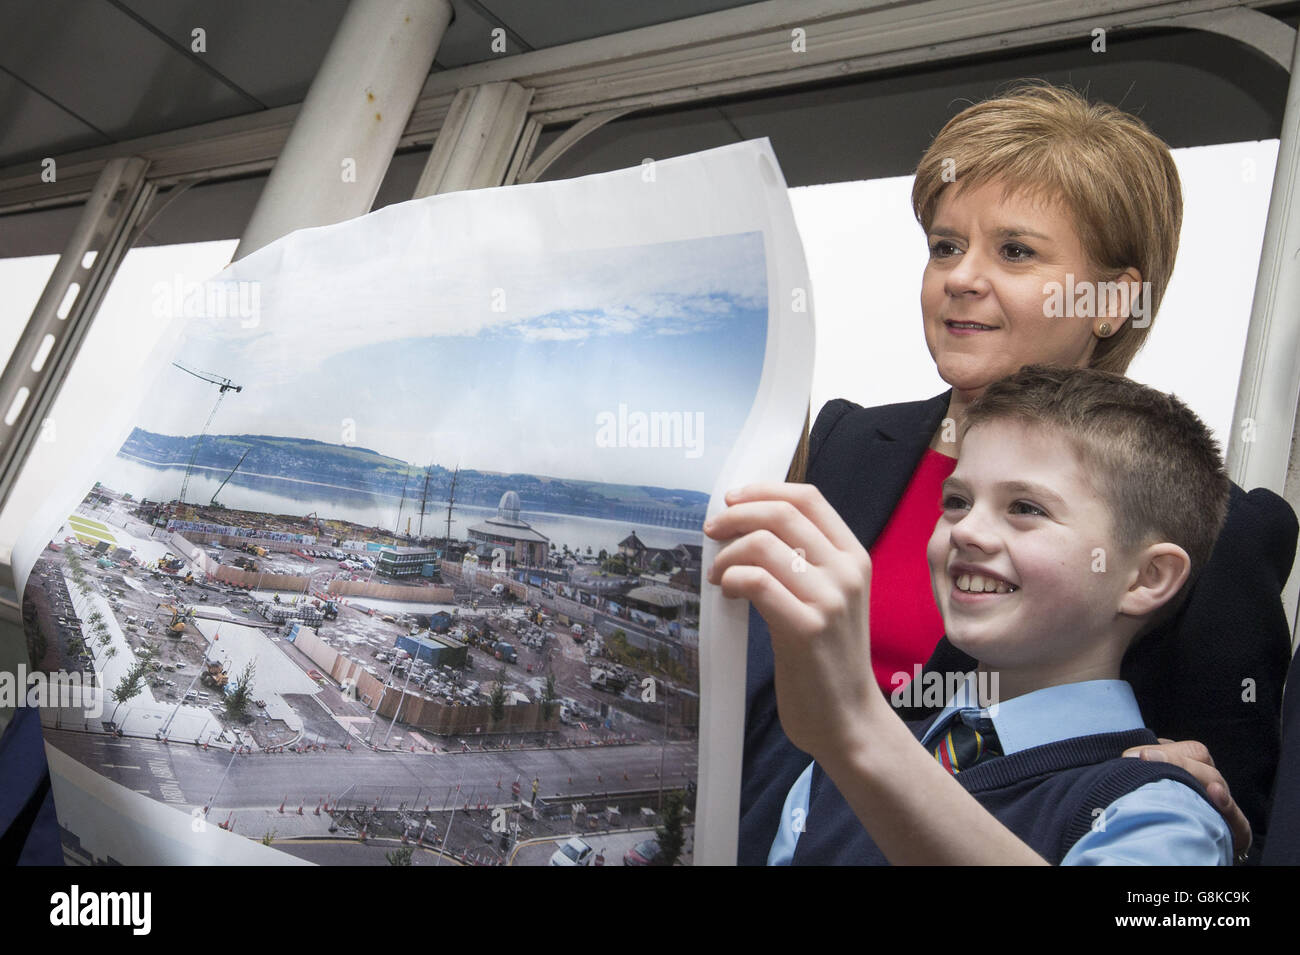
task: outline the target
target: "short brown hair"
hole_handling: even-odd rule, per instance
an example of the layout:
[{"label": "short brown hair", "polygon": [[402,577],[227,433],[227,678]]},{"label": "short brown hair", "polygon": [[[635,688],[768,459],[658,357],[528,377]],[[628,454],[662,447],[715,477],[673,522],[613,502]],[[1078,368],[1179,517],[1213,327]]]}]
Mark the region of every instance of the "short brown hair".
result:
[{"label": "short brown hair", "polygon": [[1195,576],[1207,562],[1226,517],[1230,486],[1218,445],[1206,425],[1177,398],[1113,373],[1090,369],[1030,365],[988,387],[967,409],[962,433],[979,424],[1005,419],[1056,428],[1070,443],[1098,495],[1110,506],[1115,541],[1128,552],[1158,541],[1175,543],[1190,557],[1189,579],[1165,609],[1171,612],[1181,604]]},{"label": "short brown hair", "polygon": [[[1142,304],[1153,322],[1168,284],[1178,249],[1183,205],[1178,172],[1167,144],[1136,117],[1104,103],[1091,104],[1078,92],[1041,81],[1021,81],[1004,95],[974,104],[949,120],[932,142],[917,167],[912,196],[915,217],[928,235],[943,191],[949,185],[974,188],[997,180],[1005,184],[1004,197],[1019,193],[1062,204],[1070,214],[1097,281],[1112,282],[1128,268],[1136,268],[1150,288],[1150,301]],[[1122,374],[1145,341],[1151,325],[1138,329],[1128,320],[1113,335],[1098,340],[1089,366]]]}]

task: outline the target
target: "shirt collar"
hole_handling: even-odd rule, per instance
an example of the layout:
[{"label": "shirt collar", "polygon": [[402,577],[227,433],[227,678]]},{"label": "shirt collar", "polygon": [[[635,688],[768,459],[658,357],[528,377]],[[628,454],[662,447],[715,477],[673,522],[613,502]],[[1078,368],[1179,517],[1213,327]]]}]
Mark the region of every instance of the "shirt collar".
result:
[{"label": "shirt collar", "polygon": [[[991,718],[1002,752],[1007,755],[1023,750],[1075,737],[1142,729],[1145,725],[1131,686],[1124,680],[1095,680],[1049,687],[993,704],[982,712]],[[955,713],[965,709],[979,710],[977,672],[971,672],[955,692],[921,740],[925,745],[944,728]]]}]

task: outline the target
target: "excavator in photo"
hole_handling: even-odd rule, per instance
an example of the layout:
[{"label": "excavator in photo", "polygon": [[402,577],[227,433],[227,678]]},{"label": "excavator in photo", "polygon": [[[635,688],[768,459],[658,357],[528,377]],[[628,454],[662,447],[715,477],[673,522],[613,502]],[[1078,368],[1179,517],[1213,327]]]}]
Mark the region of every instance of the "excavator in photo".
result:
[{"label": "excavator in photo", "polygon": [[155,608],[171,612],[171,621],[165,627],[168,636],[178,639],[184,635],[187,623],[193,619],[195,615],[194,607],[178,607],[172,604],[160,604]]}]

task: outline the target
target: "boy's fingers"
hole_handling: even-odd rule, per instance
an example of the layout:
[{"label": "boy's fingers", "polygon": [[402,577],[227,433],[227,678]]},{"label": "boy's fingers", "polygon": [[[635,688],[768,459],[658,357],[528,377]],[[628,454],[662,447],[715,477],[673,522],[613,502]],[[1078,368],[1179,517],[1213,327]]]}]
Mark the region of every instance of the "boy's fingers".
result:
[{"label": "boy's fingers", "polygon": [[828,589],[826,576],[810,563],[807,557],[789,546],[769,530],[758,529],[732,541],[722,548],[708,571],[707,578],[712,584],[719,585],[730,568],[746,565],[761,568],[802,602],[820,603],[836,596]]},{"label": "boy's fingers", "polygon": [[820,566],[833,559],[839,553],[825,533],[803,512],[790,502],[763,500],[733,505],[707,523],[705,532],[716,539],[727,540],[762,530],[768,531],[791,549],[800,548],[807,560]]},{"label": "boy's fingers", "polygon": [[861,549],[861,544],[836,511],[831,506],[817,488],[809,484],[777,483],[759,483],[728,491],[724,499],[730,505],[759,500],[775,500],[786,501],[793,505],[838,549],[849,552]]},{"label": "boy's fingers", "polygon": [[723,573],[719,584],[725,597],[748,599],[768,623],[770,632],[774,635],[774,646],[780,641],[775,638],[779,631],[813,632],[817,627],[821,618],[815,610],[801,601],[762,567],[750,565],[737,565],[729,568]]}]

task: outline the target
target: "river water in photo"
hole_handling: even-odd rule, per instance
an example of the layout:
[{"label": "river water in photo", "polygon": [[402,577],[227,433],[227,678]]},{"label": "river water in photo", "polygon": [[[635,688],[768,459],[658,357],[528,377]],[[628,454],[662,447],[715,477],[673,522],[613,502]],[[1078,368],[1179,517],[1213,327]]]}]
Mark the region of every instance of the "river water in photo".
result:
[{"label": "river water in photo", "polygon": [[[420,533],[419,494],[408,494],[403,506],[400,496],[378,495],[314,482],[237,472],[219,493],[218,501],[230,508],[273,514],[304,516],[313,512],[322,520],[337,519],[394,531],[398,525],[398,511],[401,506],[400,530],[404,535],[409,521],[411,535]],[[634,522],[522,510],[519,517],[562,549],[566,544],[584,554],[589,546],[595,555],[603,548],[613,554],[622,540],[632,531],[649,547],[670,548],[682,543],[701,545],[702,531]],[[185,470],[181,465],[155,466],[115,454],[102,472],[99,481],[113,491],[132,494],[135,499],[170,500],[178,496]],[[195,466],[185,495],[188,503],[208,503],[230,471]],[[496,507],[454,504],[450,536],[463,540],[469,527],[496,515]],[[423,527],[425,537],[446,534],[447,502],[428,500]]]}]

